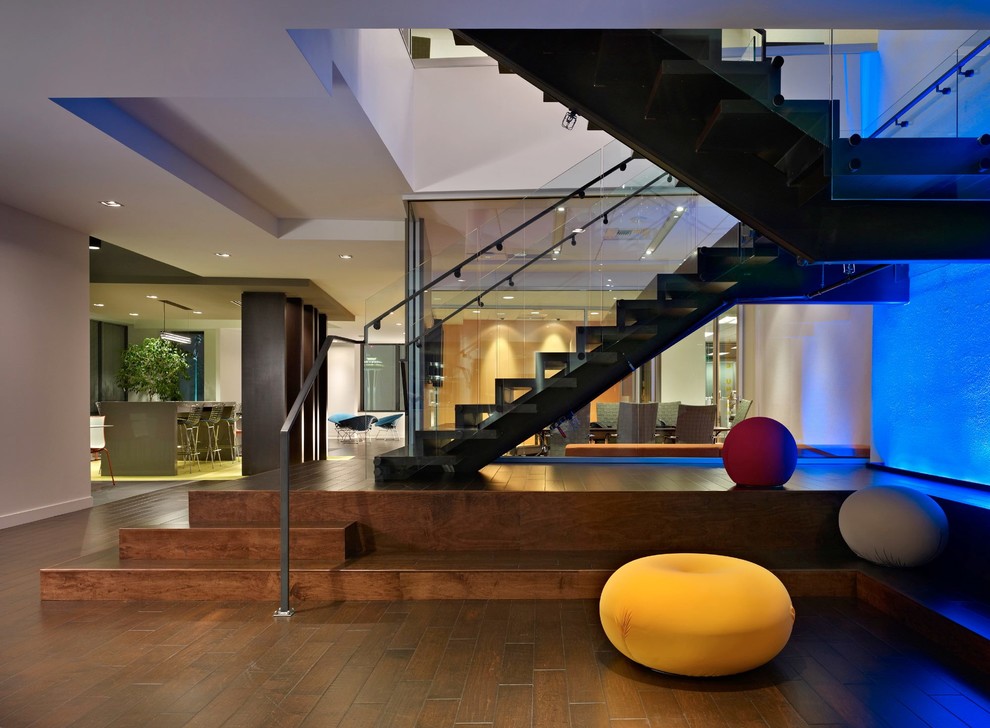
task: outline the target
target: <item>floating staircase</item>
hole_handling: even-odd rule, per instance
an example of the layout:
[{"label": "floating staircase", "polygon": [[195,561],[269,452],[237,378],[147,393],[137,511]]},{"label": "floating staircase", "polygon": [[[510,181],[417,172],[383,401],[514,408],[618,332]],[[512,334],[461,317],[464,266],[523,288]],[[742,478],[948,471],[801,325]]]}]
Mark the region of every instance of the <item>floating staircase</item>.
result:
[{"label": "floating staircase", "polygon": [[[905,266],[880,266],[861,278],[842,265],[802,265],[795,257],[750,231],[732,229],[716,247],[698,249],[672,274],[658,274],[636,299],[616,301],[614,309],[615,325],[579,326],[576,332],[576,352],[538,352],[535,357],[533,378],[495,380],[496,403],[480,405],[455,405],[459,428],[418,432],[413,444],[375,458],[376,480],[393,480],[440,473],[472,473],[554,423],[566,418],[670,346],[738,303],[769,302],[891,303],[908,301],[908,278]],[[489,412],[485,419],[468,424],[465,412]]]},{"label": "floating staircase", "polygon": [[915,260],[990,260],[990,118],[983,133],[967,139],[837,138],[838,105],[832,100],[789,100],[780,95],[781,57],[751,62],[722,61],[720,30],[485,30],[457,30],[458,41],[474,45],[543,91],[545,99],[558,101],[651,161],[797,257],[811,261],[852,262],[899,262]]}]

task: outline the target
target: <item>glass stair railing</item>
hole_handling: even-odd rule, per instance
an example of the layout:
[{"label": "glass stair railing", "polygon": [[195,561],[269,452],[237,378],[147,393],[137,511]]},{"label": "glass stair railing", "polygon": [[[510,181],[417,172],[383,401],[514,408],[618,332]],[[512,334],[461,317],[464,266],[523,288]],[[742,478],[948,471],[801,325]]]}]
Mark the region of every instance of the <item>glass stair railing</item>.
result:
[{"label": "glass stair railing", "polygon": [[691,84],[697,94],[718,100],[705,118],[705,126],[697,141],[698,152],[740,152],[754,155],[781,173],[790,187],[800,188],[805,199],[825,188],[825,157],[832,135],[837,103],[828,99],[786,99],[782,92],[782,76],[786,60],[780,56],[767,56],[766,31],[761,29],[708,29],[704,30],[654,30],[658,38],[683,53],[687,58],[662,60],[650,102],[651,108],[676,105],[670,96],[679,92],[681,86]]},{"label": "glass stair railing", "polygon": [[[494,392],[481,392],[481,379],[473,374],[485,355],[503,368],[515,366],[503,351],[482,353],[485,343],[465,344],[462,330],[512,323],[522,328],[522,337],[535,326],[567,320],[594,307],[600,309],[612,286],[602,267],[605,261],[593,266],[589,261],[599,258],[605,237],[611,249],[621,249],[627,258],[625,268],[635,268],[663,242],[655,238],[647,222],[688,216],[688,209],[671,201],[674,179],[648,162],[615,155],[618,145],[610,145],[581,167],[611,165],[590,184],[557,199],[548,207],[546,199],[535,195],[520,205],[501,206],[493,222],[486,222],[467,236],[468,242],[445,247],[414,271],[423,280],[441,258],[446,262],[466,252],[453,267],[398,303],[385,307],[380,302],[403,288],[396,283],[367,302],[367,341],[383,341],[403,330],[394,325],[419,315],[419,330],[406,335],[409,358],[425,357],[426,378],[411,385],[412,392],[422,385],[423,396],[413,396],[409,420],[414,424],[403,450],[418,456],[439,450],[438,445],[460,435],[458,430],[494,402]],[[580,177],[573,169],[549,183],[543,194],[572,185]],[[440,354],[449,349],[453,331],[458,332],[457,356]],[[537,213],[526,218],[531,224],[517,222],[539,206]],[[478,213],[477,209],[466,210],[468,218]],[[658,265],[664,257],[657,251]],[[510,233],[494,234],[508,228]],[[610,164],[619,156],[620,164]]]},{"label": "glass stair railing", "polygon": [[832,151],[832,194],[835,199],[973,200],[990,199],[990,71],[990,31],[982,30],[975,33],[939,64],[883,114],[859,133],[851,133],[836,142]]},{"label": "glass stair railing", "polygon": [[[577,347],[534,351],[530,376],[501,376],[496,370],[492,401],[454,405],[454,410],[462,419],[460,430],[440,432],[415,452],[396,452],[376,459],[376,473],[380,479],[403,478],[431,468],[454,473],[472,473],[531,437],[572,419],[575,412],[670,345],[740,302],[818,299],[831,302],[906,301],[907,272],[895,266],[883,266],[861,277],[841,266],[804,266],[772,244],[757,239],[751,245],[701,248],[685,262],[679,272],[656,275],[635,299],[619,298],[612,307],[612,323],[605,325],[579,325],[573,328]],[[485,344],[481,340],[467,347]]]},{"label": "glass stair railing", "polygon": [[[795,299],[820,288],[820,282],[841,283],[841,267],[802,266],[769,242],[738,226],[722,211],[696,196],[672,195],[664,172],[646,162],[597,184],[581,198],[571,198],[572,211],[559,213],[567,218],[547,221],[545,237],[519,235],[502,239],[503,248],[493,260],[491,233],[470,244],[472,262],[408,301],[403,309],[417,309],[422,317],[421,331],[409,337],[409,358],[423,357],[422,378],[409,384],[418,405],[409,412],[414,429],[405,445],[375,460],[376,479],[406,478],[422,471],[473,472],[549,428],[571,419],[573,413],[675,342],[740,301]],[[388,316],[380,328],[368,327],[370,340],[389,331]],[[899,287],[892,296],[904,298]]]}]

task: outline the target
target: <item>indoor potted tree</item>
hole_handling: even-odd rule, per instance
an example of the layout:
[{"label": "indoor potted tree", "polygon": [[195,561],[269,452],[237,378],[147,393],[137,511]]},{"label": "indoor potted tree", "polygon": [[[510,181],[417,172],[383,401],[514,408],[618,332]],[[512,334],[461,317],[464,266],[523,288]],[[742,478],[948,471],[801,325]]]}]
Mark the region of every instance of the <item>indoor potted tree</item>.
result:
[{"label": "indoor potted tree", "polygon": [[187,353],[171,342],[160,338],[147,338],[141,342],[130,346],[122,353],[121,365],[116,377],[117,385],[129,392],[147,395],[151,400],[174,401],[181,399],[180,383],[182,379],[190,379]]}]

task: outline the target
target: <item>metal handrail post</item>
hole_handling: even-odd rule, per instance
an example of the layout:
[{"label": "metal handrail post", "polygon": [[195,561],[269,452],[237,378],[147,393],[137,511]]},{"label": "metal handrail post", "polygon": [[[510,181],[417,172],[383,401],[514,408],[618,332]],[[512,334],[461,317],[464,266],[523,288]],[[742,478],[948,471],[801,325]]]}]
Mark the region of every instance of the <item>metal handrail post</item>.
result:
[{"label": "metal handrail post", "polygon": [[323,342],[310,371],[280,430],[280,509],[279,520],[280,542],[280,599],[279,608],[274,612],[274,617],[290,617],[295,613],[289,604],[290,586],[290,554],[289,545],[290,523],[289,471],[290,431],[298,418],[305,400],[311,392],[332,344],[337,340],[355,344],[363,344],[363,341],[339,336],[328,336]]}]

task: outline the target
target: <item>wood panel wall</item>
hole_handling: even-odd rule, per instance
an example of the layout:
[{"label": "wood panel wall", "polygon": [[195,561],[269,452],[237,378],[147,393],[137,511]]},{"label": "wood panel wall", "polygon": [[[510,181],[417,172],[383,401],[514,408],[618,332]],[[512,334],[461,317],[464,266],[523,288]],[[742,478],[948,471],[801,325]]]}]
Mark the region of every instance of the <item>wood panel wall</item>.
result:
[{"label": "wood panel wall", "polygon": [[[640,552],[677,551],[711,552],[742,556],[771,555],[778,564],[825,558],[852,558],[838,531],[838,510],[848,491],[617,492],[564,492],[298,491],[291,494],[291,519],[302,524],[342,520],[358,522],[370,547],[381,550],[461,551],[484,550],[610,551]],[[195,491],[189,493],[189,519],[192,526],[222,521],[273,522],[278,514],[278,493],[273,491]]]}]

